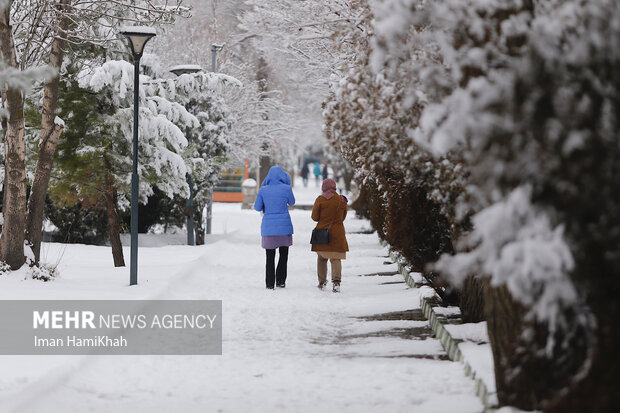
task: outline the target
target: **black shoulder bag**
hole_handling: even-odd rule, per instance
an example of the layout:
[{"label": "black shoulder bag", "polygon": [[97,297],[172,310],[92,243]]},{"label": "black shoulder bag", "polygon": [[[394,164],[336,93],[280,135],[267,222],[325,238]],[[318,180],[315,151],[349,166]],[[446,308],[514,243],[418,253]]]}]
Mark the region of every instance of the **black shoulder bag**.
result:
[{"label": "black shoulder bag", "polygon": [[329,244],[330,240],[330,237],[329,228],[324,228],[326,229],[313,229],[312,232],[311,237],[310,244],[316,245]]},{"label": "black shoulder bag", "polygon": [[330,229],[333,224],[340,210],[340,204],[336,212],[336,217],[332,221],[328,228],[320,229],[313,229],[311,236],[310,244],[315,245],[324,245],[330,243]]}]

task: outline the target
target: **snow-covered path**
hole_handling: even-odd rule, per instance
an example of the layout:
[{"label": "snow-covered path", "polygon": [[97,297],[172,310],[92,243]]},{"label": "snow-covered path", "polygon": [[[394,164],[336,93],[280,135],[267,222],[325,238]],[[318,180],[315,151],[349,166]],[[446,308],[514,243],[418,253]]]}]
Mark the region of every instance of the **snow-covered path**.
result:
[{"label": "snow-covered path", "polygon": [[418,309],[418,291],[407,288],[400,275],[361,277],[357,275],[395,270],[395,265],[385,265],[387,251],[379,243],[375,234],[357,234],[369,224],[350,215],[346,222],[351,253],[343,264],[343,282],[341,295],[316,289],[315,258],[307,242],[313,224],[307,211],[291,211],[296,233],[289,258],[289,276],[286,289],[268,290],[264,288],[264,252],[260,247],[259,232],[260,216],[252,211],[241,211],[239,205],[217,205],[214,209],[214,234],[207,245],[193,248],[180,246],[141,249],[140,287],[125,288],[127,269],[110,271],[102,281],[103,247],[68,246],[62,266],[63,278],[47,284],[18,280],[15,276],[0,283],[0,298],[102,299],[114,298],[218,299],[223,301],[223,356],[39,356],[1,357],[0,410],[20,412],[167,412],[176,410],[187,412],[322,412],[327,411],[350,412],[481,412],[483,407],[474,394],[474,381],[465,377],[461,364],[447,361],[439,341],[426,336],[427,322],[415,320],[417,311],[406,312],[407,317],[381,316],[369,319],[359,317]]}]

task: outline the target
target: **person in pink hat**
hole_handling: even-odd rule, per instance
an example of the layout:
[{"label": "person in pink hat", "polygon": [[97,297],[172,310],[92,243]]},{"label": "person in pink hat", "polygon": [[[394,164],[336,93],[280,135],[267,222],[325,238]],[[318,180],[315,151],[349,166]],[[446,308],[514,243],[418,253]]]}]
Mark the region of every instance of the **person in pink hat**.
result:
[{"label": "person in pink hat", "polygon": [[318,288],[323,290],[327,282],[327,262],[331,261],[331,277],[333,285],[332,292],[340,292],[340,288],[342,272],[342,267],[341,260],[346,259],[346,253],[349,249],[346,237],[344,223],[347,213],[347,205],[348,201],[346,197],[336,193],[337,189],[336,182],[331,179],[324,179],[322,186],[322,194],[315,200],[311,216],[313,220],[317,222],[316,229],[322,229],[329,228],[330,239],[328,244],[312,244],[312,251],[317,252],[317,264]]}]

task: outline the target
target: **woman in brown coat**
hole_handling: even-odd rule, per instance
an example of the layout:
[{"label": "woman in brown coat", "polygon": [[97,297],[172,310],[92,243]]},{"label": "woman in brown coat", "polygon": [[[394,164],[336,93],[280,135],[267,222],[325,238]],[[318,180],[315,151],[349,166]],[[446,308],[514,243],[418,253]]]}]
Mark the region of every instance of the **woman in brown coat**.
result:
[{"label": "woman in brown coat", "polygon": [[317,222],[316,229],[320,229],[329,228],[330,236],[330,240],[329,244],[312,244],[312,251],[317,252],[317,272],[319,283],[318,288],[323,289],[327,282],[327,261],[331,261],[333,292],[340,292],[341,274],[342,271],[341,260],[346,258],[346,253],[349,249],[345,234],[345,230],[343,222],[347,214],[347,198],[341,195],[336,194],[336,184],[334,180],[330,179],[323,180],[322,188],[323,194],[317,198],[314,204],[312,212],[312,219]]}]

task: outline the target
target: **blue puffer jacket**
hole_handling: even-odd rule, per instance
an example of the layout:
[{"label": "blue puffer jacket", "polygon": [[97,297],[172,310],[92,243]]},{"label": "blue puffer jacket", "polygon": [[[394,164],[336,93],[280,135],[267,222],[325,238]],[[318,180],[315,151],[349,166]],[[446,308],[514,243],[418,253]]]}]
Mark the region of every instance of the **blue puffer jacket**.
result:
[{"label": "blue puffer jacket", "polygon": [[261,236],[285,235],[293,234],[293,228],[290,216],[288,210],[288,205],[295,205],[295,200],[291,186],[291,181],[289,176],[280,166],[272,166],[257,195],[254,205],[255,210],[260,211],[264,211],[261,227]]}]

